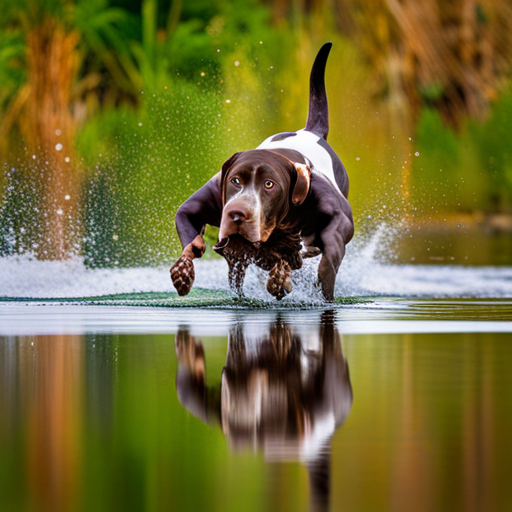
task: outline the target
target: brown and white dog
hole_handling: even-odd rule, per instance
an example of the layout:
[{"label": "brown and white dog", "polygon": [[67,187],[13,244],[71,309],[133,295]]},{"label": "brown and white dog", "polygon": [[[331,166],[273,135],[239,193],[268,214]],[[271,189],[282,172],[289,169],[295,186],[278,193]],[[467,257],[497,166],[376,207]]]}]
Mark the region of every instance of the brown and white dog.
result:
[{"label": "brown and white dog", "polygon": [[270,272],[267,290],[279,300],[291,291],[291,271],[302,267],[302,258],[322,254],[318,269],[318,281],[326,300],[333,301],[336,275],[345,253],[345,246],[352,239],[354,228],[351,208],[347,199],[349,186],[347,173],[340,159],[326,141],[329,129],[327,99],[324,80],[325,67],[332,44],[327,42],[320,50],[311,70],[308,120],[304,129],[297,132],[280,133],[267,139],[256,149],[237,153],[227,160],[218,173],[181,205],[176,215],[176,227],[184,251],[171,269],[171,277],[174,285],[180,295],[186,295],[193,285],[194,273],[193,259],[201,257],[206,249],[203,237],[205,224],[220,227],[219,242],[213,249],[225,257],[229,266],[229,279],[231,287],[241,293],[246,269],[251,262]]}]

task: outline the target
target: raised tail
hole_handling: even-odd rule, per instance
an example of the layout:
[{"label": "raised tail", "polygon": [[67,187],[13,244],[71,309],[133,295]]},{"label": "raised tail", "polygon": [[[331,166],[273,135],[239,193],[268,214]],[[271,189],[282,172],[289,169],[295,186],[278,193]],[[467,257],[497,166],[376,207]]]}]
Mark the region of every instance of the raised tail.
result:
[{"label": "raised tail", "polygon": [[333,43],[329,42],[322,46],[317,55],[313,64],[310,76],[310,88],[308,117],[306,123],[305,130],[313,133],[326,139],[329,131],[328,105],[324,79],[326,63]]}]

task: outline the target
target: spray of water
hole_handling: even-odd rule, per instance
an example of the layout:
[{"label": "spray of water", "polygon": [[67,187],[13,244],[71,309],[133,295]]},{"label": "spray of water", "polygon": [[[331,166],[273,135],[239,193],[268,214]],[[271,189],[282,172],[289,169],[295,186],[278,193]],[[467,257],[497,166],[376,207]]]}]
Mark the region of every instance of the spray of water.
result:
[{"label": "spray of water", "polygon": [[[453,265],[400,265],[389,263],[399,228],[394,229],[382,223],[368,236],[357,237],[347,246],[347,254],[338,274],[335,295],[345,297],[371,297],[386,296],[409,297],[512,297],[512,267],[468,267]],[[169,264],[162,266],[127,268],[103,268],[91,269],[84,264],[83,257],[74,257],[64,261],[40,261],[27,255],[0,257],[0,296],[5,297],[63,298],[68,297],[91,297],[136,292],[174,292],[169,276]],[[244,291],[246,297],[260,300],[272,305],[278,304],[285,307],[293,305],[320,305],[324,303],[317,282],[318,257],[305,261],[302,269],[293,273],[293,291],[279,303],[265,290],[268,273],[253,266],[249,267],[245,280]],[[223,259],[204,259],[195,261],[196,271],[195,287],[229,292],[227,264]]]},{"label": "spray of water", "polygon": [[[186,92],[169,97],[157,97],[148,102],[148,127],[136,118],[127,118],[125,131],[116,135],[118,150],[108,159],[98,155],[96,164],[88,163],[91,170],[83,200],[85,213],[74,217],[74,225],[82,240],[64,261],[41,261],[38,250],[42,245],[40,223],[42,207],[37,200],[37,186],[24,178],[35,174],[14,166],[6,170],[6,185],[0,209],[0,297],[45,298],[88,297],[136,292],[174,292],[168,273],[178,244],[171,221],[176,206],[211,175],[229,152],[228,148],[222,148],[219,141],[224,139],[224,128],[220,121],[210,127],[211,140],[203,140],[204,119],[227,115],[227,107],[199,97],[194,99]],[[338,297],[400,296],[407,297],[512,297],[512,270],[508,268],[394,264],[399,239],[405,228],[397,219],[394,223],[379,221],[366,233],[360,228],[356,237],[347,247],[347,253],[339,271],[335,292]],[[318,257],[304,261],[303,268],[293,273],[293,291],[278,304],[283,305],[319,305],[324,303],[317,281]],[[223,259],[196,260],[196,287],[229,292],[227,265]],[[251,265],[246,276],[244,290],[246,296],[273,305],[278,303],[266,290],[268,273]],[[169,122],[176,109],[188,112],[181,125]],[[183,133],[190,137],[182,148]]]}]

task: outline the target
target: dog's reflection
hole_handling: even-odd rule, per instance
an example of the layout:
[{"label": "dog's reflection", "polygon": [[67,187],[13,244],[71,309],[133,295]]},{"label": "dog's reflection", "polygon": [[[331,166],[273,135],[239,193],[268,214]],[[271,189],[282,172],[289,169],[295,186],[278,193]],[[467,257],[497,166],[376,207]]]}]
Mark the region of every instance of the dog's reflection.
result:
[{"label": "dog's reflection", "polygon": [[262,449],[267,461],[300,461],[306,464],[310,476],[312,508],[322,510],[328,506],[330,477],[330,441],[336,429],[341,426],[349,414],[352,404],[352,393],[347,362],[343,353],[340,337],[335,327],[333,311],[323,312],[320,324],[314,327],[293,324],[277,316],[271,322],[246,324],[242,321],[234,323],[229,332],[226,362],[222,372],[220,387],[207,386],[204,351],[201,341],[191,336],[187,328],[181,328],[176,336],[176,352],[178,357],[177,392],[180,403],[196,416],[208,424],[219,423],[232,448],[237,449],[246,447]]}]

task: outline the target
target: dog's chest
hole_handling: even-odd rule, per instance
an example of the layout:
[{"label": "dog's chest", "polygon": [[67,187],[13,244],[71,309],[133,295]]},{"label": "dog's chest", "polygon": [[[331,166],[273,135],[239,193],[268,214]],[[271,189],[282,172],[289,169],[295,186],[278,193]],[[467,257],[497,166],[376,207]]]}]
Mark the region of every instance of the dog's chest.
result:
[{"label": "dog's chest", "polygon": [[292,269],[299,269],[302,265],[302,260],[300,255],[300,251],[302,247],[300,234],[296,231],[292,232],[283,231],[276,229],[269,238],[267,242],[256,245],[249,242],[244,238],[238,235],[230,236],[225,245],[221,246],[218,244],[213,248],[216,252],[224,257],[228,262],[228,264],[236,265],[237,262],[243,261],[248,264],[253,263],[265,270],[271,270],[278,261],[282,259],[288,262]]}]

